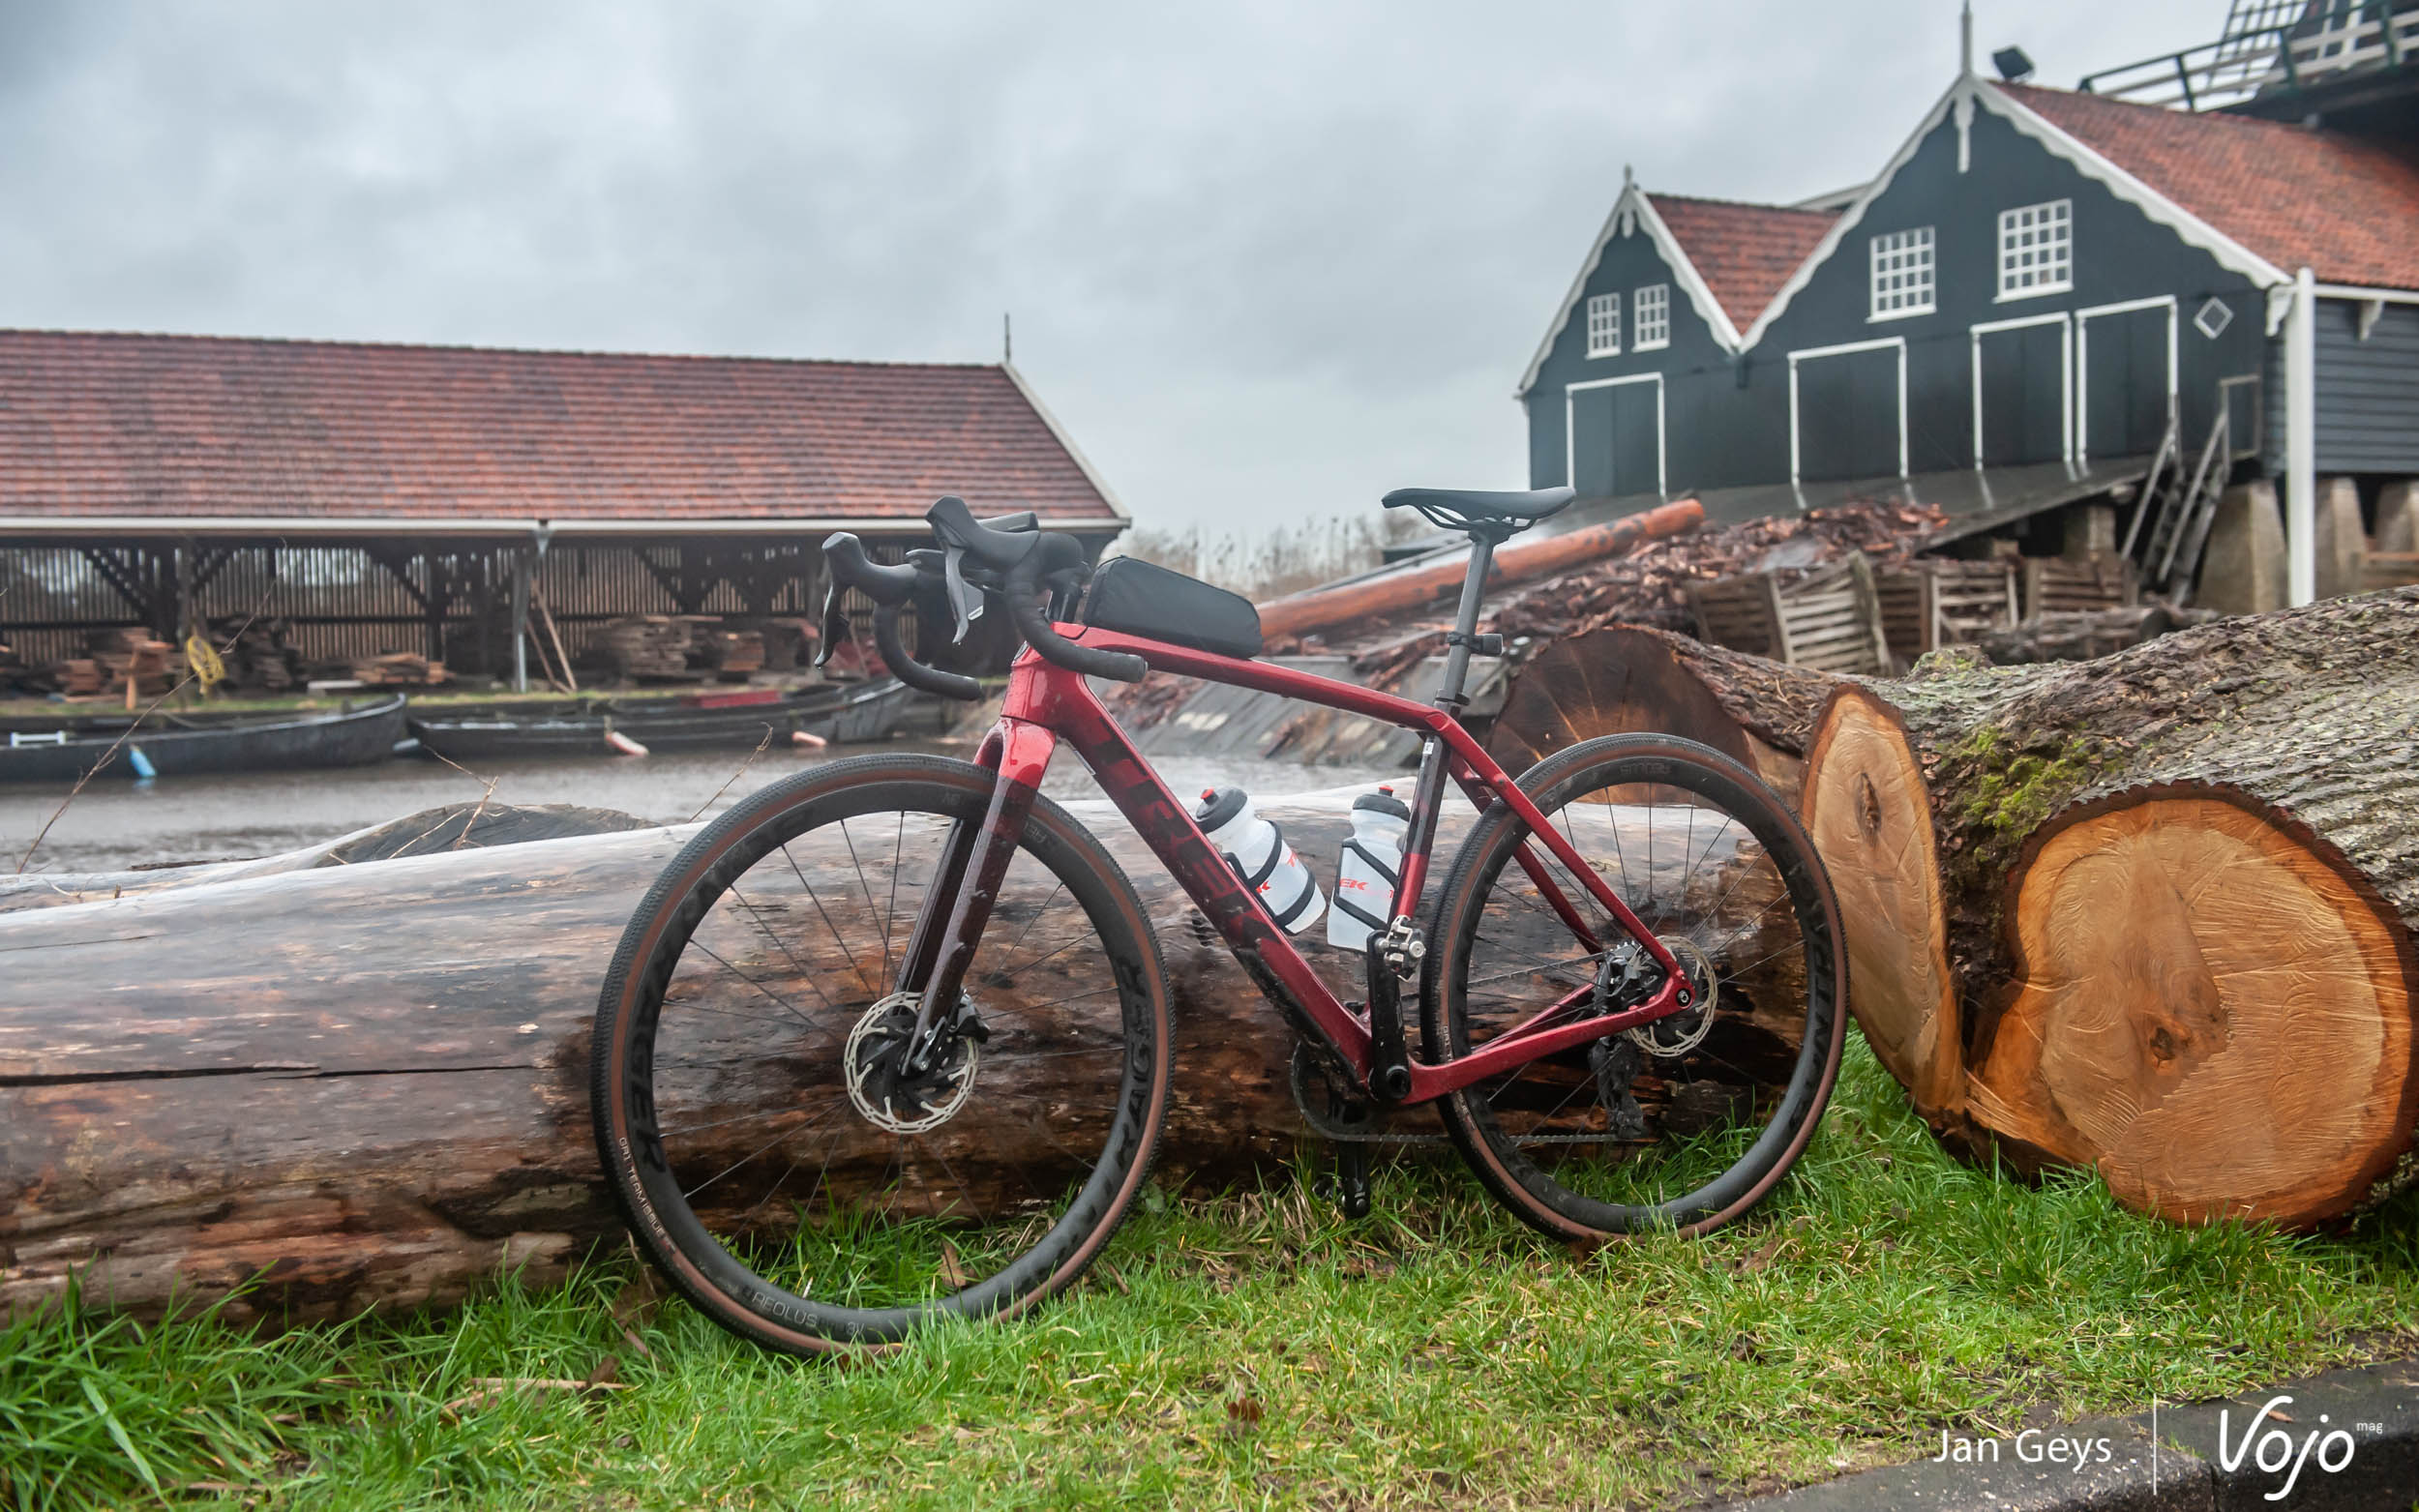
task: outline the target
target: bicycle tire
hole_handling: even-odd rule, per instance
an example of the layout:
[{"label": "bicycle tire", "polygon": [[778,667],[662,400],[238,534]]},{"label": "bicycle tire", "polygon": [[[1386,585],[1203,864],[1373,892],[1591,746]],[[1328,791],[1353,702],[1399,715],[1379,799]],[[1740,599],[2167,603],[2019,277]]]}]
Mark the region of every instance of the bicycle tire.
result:
[{"label": "bicycle tire", "polygon": [[[738,883],[778,848],[805,886],[809,877],[787,848],[798,836],[870,814],[927,815],[937,823],[980,822],[995,774],[965,762],[914,755],[881,755],[842,760],[771,785],[729,810],[690,841],[660,875],[627,925],[603,983],[592,1041],[591,1112],[600,1157],[631,1230],[650,1260],[679,1293],[721,1326],[772,1349],[803,1355],[893,1349],[920,1326],[943,1318],[999,1319],[1021,1313],[1075,1282],[1127,1215],[1147,1176],[1170,1102],[1171,1012],[1157,945],[1138,897],[1115,860],[1062,806],[1037,797],[1020,843],[1019,859],[1033,858],[1098,931],[1123,1041],[1113,1066],[1118,1082],[1113,1109],[1074,1111],[1057,1129],[1092,1119],[1106,1129],[1100,1150],[1047,1233],[987,1277],[950,1277],[942,1291],[905,1305],[856,1306],[823,1300],[762,1274],[694,1208],[658,1126],[663,1025],[691,1007],[687,988],[669,1013],[665,996],[697,934],[726,895],[803,971],[807,969]],[[791,1044],[767,1049],[765,1060],[800,1079],[838,1071]],[[872,1115],[833,1094],[829,1099],[841,1125]],[[824,1190],[826,1230],[843,1219],[835,1190]],[[943,1237],[946,1270],[960,1266],[957,1249]],[[969,1072],[969,1098],[981,1093],[981,1073]],[[829,1111],[792,1129],[797,1134],[836,1114]],[[802,1235],[813,1226],[804,1206],[795,1218]],[[791,1036],[797,1032],[768,1009],[765,1016]],[[892,919],[884,914],[884,970]],[[834,1062],[857,1052],[852,1036]],[[731,966],[711,943],[702,952]]]},{"label": "bicycle tire", "polygon": [[[1847,970],[1836,899],[1811,842],[1782,802],[1746,767],[1695,742],[1656,734],[1616,734],[1588,740],[1537,763],[1517,780],[1521,790],[1576,842],[1581,831],[1563,816],[1578,800],[1602,793],[1603,821],[1616,838],[1623,820],[1618,794],[1643,795],[1651,816],[1681,792],[1701,798],[1743,831],[1722,866],[1769,868],[1769,879],[1786,902],[1802,941],[1803,1004],[1779,1009],[1803,1028],[1785,1084],[1741,1097],[1726,1089],[1712,1101],[1745,1123],[1762,1101],[1771,1117],[1734,1161],[1717,1152],[1726,1136],[1735,1149],[1746,1131],[1729,1125],[1674,1136],[1679,1082],[1663,1082],[1665,1127],[1647,1126],[1650,1139],[1616,1134],[1613,1112],[1557,1105],[1539,1116],[1538,1094],[1519,1104],[1507,1088],[1535,1068],[1589,1091],[1569,1051],[1553,1066],[1542,1060],[1441,1099],[1440,1110],[1453,1143],[1488,1191],[1526,1223],[1562,1240],[1588,1241],[1652,1229],[1704,1233],[1735,1219],[1764,1199],[1794,1165],[1813,1134],[1837,1078],[1844,1039]],[[1505,869],[1531,831],[1500,801],[1481,816],[1458,852],[1439,898],[1421,994],[1426,1044],[1457,1056],[1473,1050],[1472,961]],[[1699,1170],[1726,1160],[1708,1180],[1656,1200],[1627,1201],[1582,1190],[1569,1179],[1579,1149],[1627,1151],[1622,1164],[1638,1164],[1640,1152],[1686,1146]],[[1599,952],[1550,964],[1559,976],[1515,960],[1510,973],[1549,979],[1556,989],[1583,983],[1572,966],[1601,967]],[[1702,1047],[1713,1045],[1741,999],[1711,1011]],[[1786,975],[1764,959],[1750,967],[1765,997],[1781,996],[1763,980]],[[1691,1064],[1685,1055],[1668,1062],[1639,1054],[1647,1069],[1678,1077]],[[1498,1102],[1529,1109],[1525,1134],[1499,1113]],[[1688,1161],[1672,1158],[1675,1184],[1696,1181]],[[1693,852],[1699,836],[1693,809],[1683,852]],[[1636,1176],[1615,1172],[1598,1184],[1611,1189]],[[1717,847],[1726,826],[1709,831],[1705,855]],[[1683,894],[1702,862],[1689,853]],[[1653,929],[1637,896],[1623,899]],[[1716,1085],[1728,1072],[1716,1068],[1705,1084]],[[1502,1016],[1514,1022],[1539,1003]]]}]

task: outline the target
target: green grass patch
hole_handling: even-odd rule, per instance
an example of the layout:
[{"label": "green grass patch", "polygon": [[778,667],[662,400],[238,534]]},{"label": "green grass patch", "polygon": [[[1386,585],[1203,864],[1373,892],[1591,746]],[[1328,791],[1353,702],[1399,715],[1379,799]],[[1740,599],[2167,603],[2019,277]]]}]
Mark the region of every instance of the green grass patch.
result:
[{"label": "green grass patch", "polygon": [[[0,1335],[0,1506],[206,1505],[286,1507],[1577,1507],[1662,1505],[1916,1457],[1952,1431],[2008,1432],[2027,1409],[2126,1412],[2419,1346],[2419,1201],[2402,1198],[2340,1236],[2294,1238],[2233,1226],[2181,1230],[2122,1211],[2087,1177],[2027,1189],[1943,1156],[1860,1042],[1823,1133],[1789,1183],[1750,1221],[1705,1241],[1653,1238],[1578,1257],[1501,1216],[1454,1166],[1421,1161],[1381,1171],[1378,1215],[1355,1224],[1291,1184],[1178,1201],[1154,1193],[1083,1289],[1023,1323],[939,1331],[894,1357],[847,1367],[776,1359],[734,1342],[675,1302],[637,1317],[640,1350],[621,1330],[645,1284],[629,1262],[592,1264],[566,1290],[533,1294],[509,1284],[457,1315],[252,1335],[206,1319],[144,1327],[96,1314],[49,1313]],[[625,1389],[599,1393],[486,1387],[490,1379],[587,1379],[611,1354]]]}]

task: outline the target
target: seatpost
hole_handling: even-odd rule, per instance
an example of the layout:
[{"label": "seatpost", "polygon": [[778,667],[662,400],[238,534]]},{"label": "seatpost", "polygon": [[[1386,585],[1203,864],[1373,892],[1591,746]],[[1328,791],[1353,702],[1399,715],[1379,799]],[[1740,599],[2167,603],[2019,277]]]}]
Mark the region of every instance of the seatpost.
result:
[{"label": "seatpost", "polygon": [[[1388,930],[1366,942],[1371,1065],[1366,1084],[1371,1097],[1382,1104],[1394,1105],[1409,1095],[1412,1077],[1400,1012],[1400,995],[1416,975],[1426,945],[1418,936],[1416,918],[1447,782],[1447,752],[1443,741],[1432,735],[1425,738],[1404,843],[1404,862]],[[1436,704],[1455,716],[1467,700],[1464,694],[1468,663],[1475,646],[1481,599],[1499,535],[1473,527],[1471,555]]]},{"label": "seatpost", "polygon": [[1488,533],[1473,530],[1469,562],[1458,608],[1454,635],[1449,637],[1445,670],[1435,702],[1441,707],[1454,711],[1465,701],[1463,697],[1468,664],[1478,620],[1484,586],[1489,574],[1496,538]]}]

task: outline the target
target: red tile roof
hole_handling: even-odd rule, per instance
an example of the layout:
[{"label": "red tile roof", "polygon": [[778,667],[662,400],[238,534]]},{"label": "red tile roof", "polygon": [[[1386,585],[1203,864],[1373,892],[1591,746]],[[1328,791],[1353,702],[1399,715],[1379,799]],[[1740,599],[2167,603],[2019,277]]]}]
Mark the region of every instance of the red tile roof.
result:
[{"label": "red tile roof", "polygon": [[0,528],[8,516],[390,518],[647,521],[917,519],[938,494],[958,491],[982,510],[1035,509],[1048,518],[1116,520],[1115,509],[1016,378],[1001,367],[685,357],[0,330]]},{"label": "red tile roof", "polygon": [[2165,197],[2288,274],[2306,264],[2322,282],[2419,289],[2419,162],[2381,145],[2323,130],[2224,113],[2190,113],[2037,86],[1991,85],[2108,159]]},{"label": "red tile roof", "polygon": [[1648,198],[1737,329],[1745,333],[1837,219],[1836,211],[1801,209],[1652,193]]}]

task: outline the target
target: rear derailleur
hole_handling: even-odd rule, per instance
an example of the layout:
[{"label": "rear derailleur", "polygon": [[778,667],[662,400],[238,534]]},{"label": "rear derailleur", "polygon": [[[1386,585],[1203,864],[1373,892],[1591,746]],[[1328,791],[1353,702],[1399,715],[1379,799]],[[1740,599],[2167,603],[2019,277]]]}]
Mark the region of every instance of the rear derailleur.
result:
[{"label": "rear derailleur", "polygon": [[[1690,1005],[1679,1012],[1592,1043],[1587,1054],[1611,1139],[1622,1141],[1645,1140],[1649,1134],[1648,1119],[1632,1089],[1651,1057],[1676,1060],[1696,1048],[1711,1030],[1718,985],[1710,962],[1694,943],[1679,939],[1663,940],[1686,975],[1687,991],[1681,1000]],[[1597,1013],[1607,1014],[1625,1011],[1650,999],[1661,985],[1651,956],[1635,941],[1628,941],[1605,953],[1597,983]]]}]

